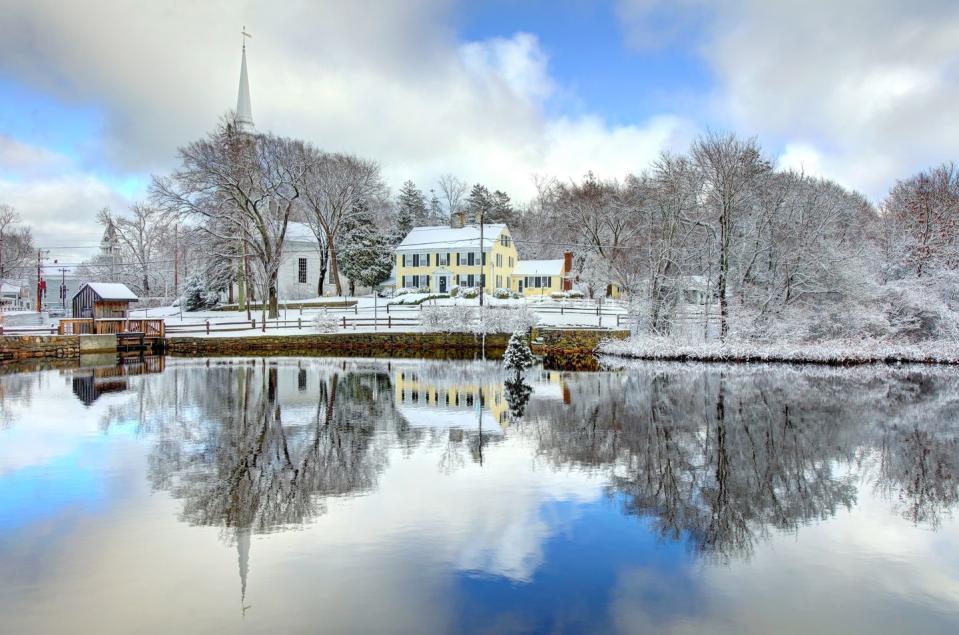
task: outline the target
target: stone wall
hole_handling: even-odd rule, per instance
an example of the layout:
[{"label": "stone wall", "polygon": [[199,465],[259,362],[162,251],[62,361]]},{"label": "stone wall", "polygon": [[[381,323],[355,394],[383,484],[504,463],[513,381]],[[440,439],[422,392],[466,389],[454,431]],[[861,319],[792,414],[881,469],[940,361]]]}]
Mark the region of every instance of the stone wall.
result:
[{"label": "stone wall", "polygon": [[32,335],[28,336],[0,336],[0,360],[8,361],[43,358],[71,358],[78,357],[80,353],[80,336],[74,335]]},{"label": "stone wall", "polygon": [[[459,358],[471,358],[482,353],[482,339],[468,334],[410,333],[340,333],[330,334],[202,338],[198,337],[176,337],[166,338],[166,353],[181,356],[209,356],[263,354],[272,356],[291,355],[319,355],[367,357]],[[501,357],[508,340],[508,335],[499,334],[486,336],[486,357]]]},{"label": "stone wall", "polygon": [[601,342],[607,339],[626,339],[629,335],[629,330],[595,330],[573,329],[536,329],[534,333],[534,338],[542,339],[542,347],[537,351],[543,354],[545,368],[553,370],[567,370],[586,371],[599,369],[598,361],[594,353]]}]

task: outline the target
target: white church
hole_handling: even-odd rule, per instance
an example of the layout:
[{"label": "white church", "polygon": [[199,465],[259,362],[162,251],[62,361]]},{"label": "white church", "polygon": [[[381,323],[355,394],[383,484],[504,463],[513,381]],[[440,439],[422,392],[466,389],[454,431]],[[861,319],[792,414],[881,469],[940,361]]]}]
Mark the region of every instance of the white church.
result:
[{"label": "white church", "polygon": [[[323,265],[319,245],[319,241],[308,224],[300,222],[291,222],[288,226],[278,277],[277,293],[281,300],[301,300],[335,293],[335,285],[330,277],[329,266],[327,271],[324,289],[319,289],[319,275]],[[236,120],[241,129],[251,132],[254,128],[245,44],[244,40],[241,56],[241,66],[236,111]],[[345,292],[349,286],[349,282],[341,276],[341,287]],[[244,31],[244,38],[249,37]]]}]

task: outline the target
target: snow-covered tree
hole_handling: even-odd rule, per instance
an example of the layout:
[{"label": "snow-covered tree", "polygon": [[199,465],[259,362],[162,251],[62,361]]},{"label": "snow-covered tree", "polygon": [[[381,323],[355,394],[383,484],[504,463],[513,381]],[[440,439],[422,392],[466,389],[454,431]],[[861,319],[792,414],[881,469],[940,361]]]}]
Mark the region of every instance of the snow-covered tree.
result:
[{"label": "snow-covered tree", "polygon": [[526,407],[533,389],[523,380],[522,376],[517,375],[516,377],[506,379],[504,383],[505,401],[506,399],[510,414],[515,420],[524,417]]},{"label": "snow-covered tree", "polygon": [[413,227],[427,225],[429,214],[425,198],[423,194],[412,181],[406,181],[402,186],[398,194],[396,203],[397,207],[397,233],[402,233],[404,237]]},{"label": "snow-covered tree", "polygon": [[350,294],[355,294],[355,285],[358,281],[363,286],[373,288],[389,278],[392,268],[393,255],[391,241],[376,230],[369,208],[363,203],[354,214],[354,224],[346,236],[346,244],[342,252],[342,270],[350,282]]},{"label": "snow-covered tree", "polygon": [[29,227],[20,226],[21,217],[12,206],[5,204],[0,204],[0,281],[9,278],[23,278],[28,271],[35,255],[31,232]]},{"label": "snow-covered tree", "polygon": [[196,311],[206,308],[208,296],[205,281],[201,273],[198,271],[191,273],[186,284],[181,302],[184,309],[188,311]]},{"label": "snow-covered tree", "polygon": [[493,202],[491,194],[487,188],[481,184],[478,183],[474,185],[465,201],[465,210],[468,218],[475,222],[479,222],[481,218],[484,223],[487,222],[493,209]]},{"label": "snow-covered tree", "polygon": [[515,333],[509,339],[503,359],[504,369],[508,370],[515,371],[515,375],[518,379],[522,372],[533,365],[534,360],[533,355],[526,340],[525,334]]}]

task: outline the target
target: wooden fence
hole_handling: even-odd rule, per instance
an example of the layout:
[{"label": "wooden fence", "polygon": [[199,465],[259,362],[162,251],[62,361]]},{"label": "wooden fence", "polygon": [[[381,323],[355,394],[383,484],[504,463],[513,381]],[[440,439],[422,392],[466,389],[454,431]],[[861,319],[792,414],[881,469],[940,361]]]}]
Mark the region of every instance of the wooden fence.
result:
[{"label": "wooden fence", "polygon": [[164,337],[166,330],[165,320],[158,318],[103,318],[99,319],[81,318],[60,319],[58,330],[59,335],[94,334],[99,335],[133,333],[143,333],[146,338]]}]

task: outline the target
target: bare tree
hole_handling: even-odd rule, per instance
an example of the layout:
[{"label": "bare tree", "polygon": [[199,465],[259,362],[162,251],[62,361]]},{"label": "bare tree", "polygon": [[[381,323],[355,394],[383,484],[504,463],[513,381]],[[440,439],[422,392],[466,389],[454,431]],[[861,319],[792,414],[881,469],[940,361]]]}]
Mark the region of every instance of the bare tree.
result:
[{"label": "bare tree", "polygon": [[760,179],[771,172],[772,166],[763,156],[755,139],[742,140],[732,134],[709,133],[694,142],[691,151],[691,159],[698,169],[702,180],[701,203],[706,213],[713,219],[718,246],[717,263],[717,291],[720,307],[720,337],[725,340],[729,329],[729,302],[728,289],[734,233],[751,210],[754,196]]},{"label": "bare tree", "polygon": [[469,188],[468,184],[449,173],[441,175],[437,183],[448,215],[461,211]]},{"label": "bare tree", "polygon": [[[333,279],[337,295],[343,295],[342,283],[340,279],[337,252],[338,242],[355,211],[370,201],[382,198],[386,189],[381,176],[378,164],[351,155],[326,153],[307,145],[306,150],[308,161],[302,193],[306,219],[323,250],[327,252],[329,257],[330,275]],[[322,295],[322,286],[325,275],[325,269],[321,274],[318,292]]]},{"label": "bare tree", "polygon": [[34,248],[30,228],[18,226],[22,220],[19,214],[12,206],[5,204],[0,204],[0,281],[10,275],[20,277],[25,273],[25,268],[33,256]]},{"label": "bare tree", "polygon": [[133,286],[137,287],[142,294],[147,296],[151,295],[151,280],[155,274],[154,268],[163,238],[168,226],[167,218],[159,208],[142,203],[135,203],[127,216],[113,215],[108,208],[102,209],[98,215],[98,222],[104,225],[112,224],[120,251],[120,255],[127,271],[134,269],[131,277],[134,281]]},{"label": "bare tree", "polygon": [[256,264],[253,276],[261,286],[264,311],[269,310],[269,318],[277,317],[277,281],[288,226],[301,196],[306,170],[312,158],[302,142],[269,134],[251,134],[240,132],[234,121],[226,117],[213,133],[180,149],[181,166],[169,177],[154,177],[152,193],[156,201],[165,209],[206,221],[202,226],[220,241],[238,241]]}]

